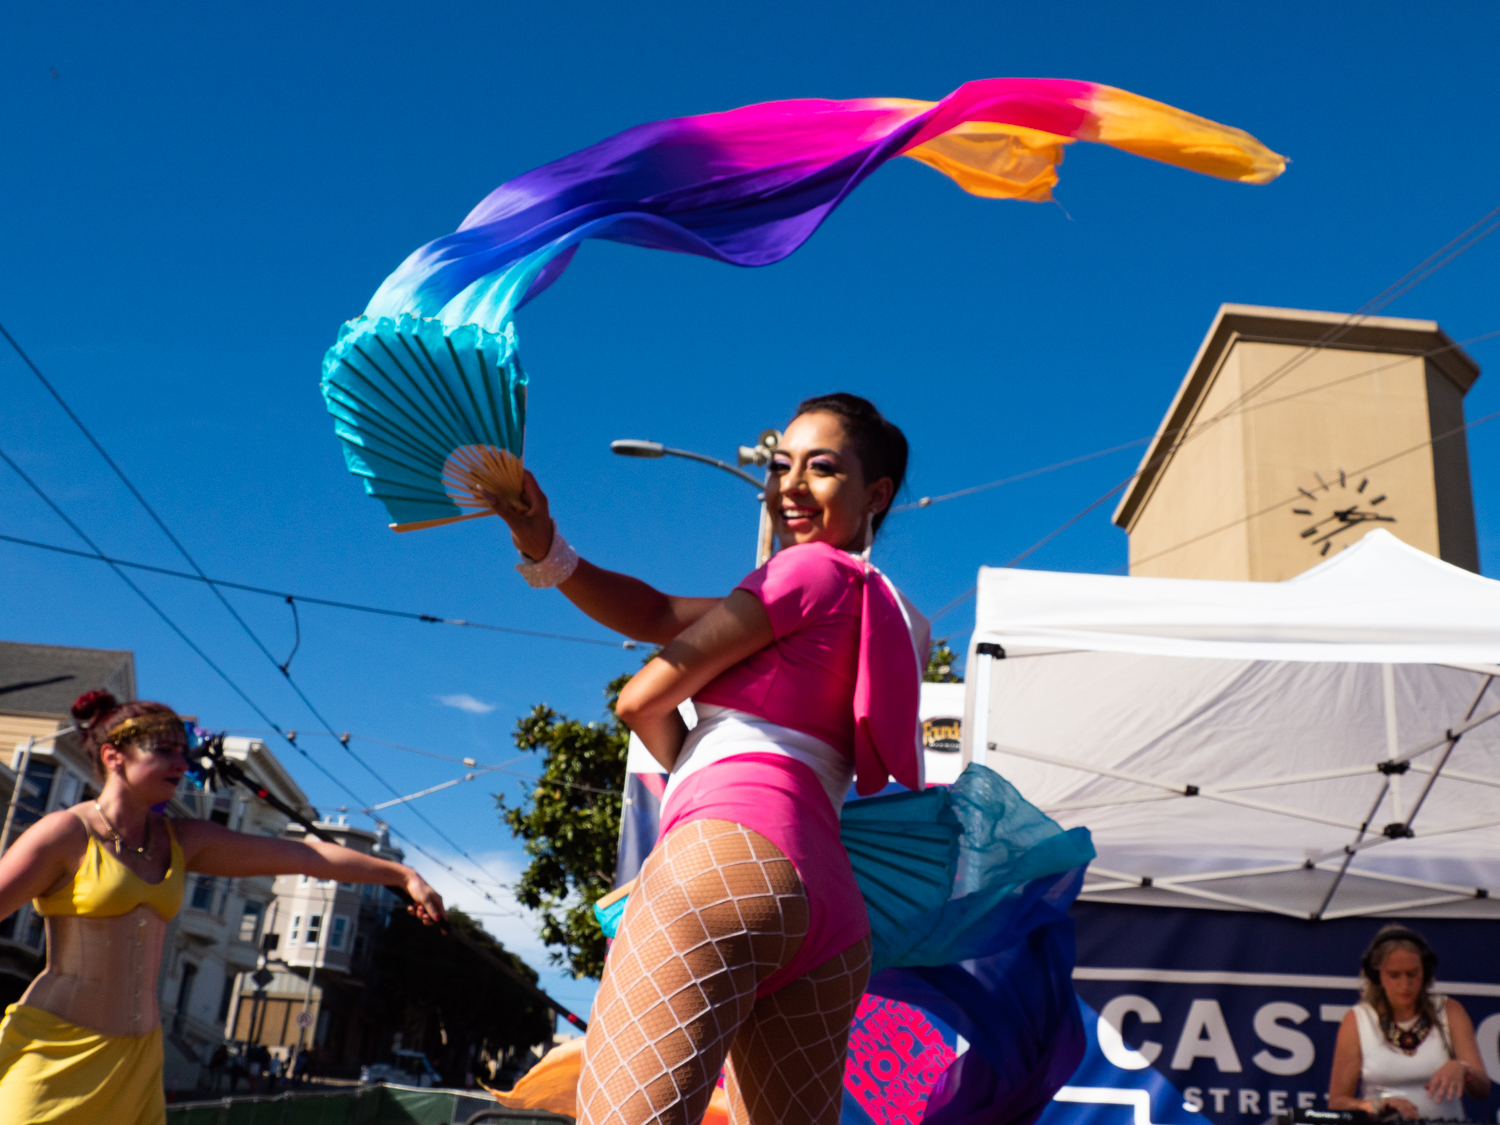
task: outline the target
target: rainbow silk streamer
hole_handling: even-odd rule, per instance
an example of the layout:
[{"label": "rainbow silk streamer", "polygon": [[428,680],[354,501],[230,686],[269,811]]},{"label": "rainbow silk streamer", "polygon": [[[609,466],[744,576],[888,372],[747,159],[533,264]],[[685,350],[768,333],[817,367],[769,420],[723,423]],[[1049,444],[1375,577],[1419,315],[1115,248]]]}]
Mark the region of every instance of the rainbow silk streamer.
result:
[{"label": "rainbow silk streamer", "polygon": [[461,519],[463,506],[478,508],[466,475],[476,455],[506,467],[521,456],[526,381],[516,351],[515,312],[562,276],[582,240],[592,238],[707,257],[739,266],[768,266],[795,251],[854,188],[889,159],[902,155],[928,164],[972,194],[990,198],[1048,201],[1066,144],[1093,141],[1216,177],[1248,183],[1269,183],[1287,163],[1248,133],[1112,87],[1074,80],[988,79],[968,83],[937,103],[901,99],[789,100],[640,125],[508,181],[479,203],[457,230],[418,249],[382,283],[362,316],[347,323],[324,361],[322,387],[350,468],[385,505],[397,529]]}]

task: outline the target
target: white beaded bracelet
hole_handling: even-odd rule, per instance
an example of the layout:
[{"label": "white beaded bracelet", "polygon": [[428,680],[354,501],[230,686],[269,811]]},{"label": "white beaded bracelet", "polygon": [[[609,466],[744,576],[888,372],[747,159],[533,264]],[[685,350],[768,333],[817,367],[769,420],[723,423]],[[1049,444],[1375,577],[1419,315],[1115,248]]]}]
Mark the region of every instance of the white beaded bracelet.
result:
[{"label": "white beaded bracelet", "polygon": [[558,531],[554,522],[551,545],[545,557],[533,562],[523,555],[524,561],[515,568],[532,588],[538,589],[555,587],[568,580],[575,571],[580,560],[578,554]]}]

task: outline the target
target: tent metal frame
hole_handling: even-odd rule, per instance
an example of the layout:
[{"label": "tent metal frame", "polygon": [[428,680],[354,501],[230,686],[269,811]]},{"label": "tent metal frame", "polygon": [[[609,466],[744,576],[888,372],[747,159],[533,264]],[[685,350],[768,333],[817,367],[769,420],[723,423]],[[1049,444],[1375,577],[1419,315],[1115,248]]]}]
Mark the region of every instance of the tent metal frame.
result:
[{"label": "tent metal frame", "polygon": [[[1329,910],[1357,855],[1371,847],[1418,836],[1412,825],[1440,775],[1457,782],[1500,788],[1500,779],[1445,769],[1457,745],[1466,733],[1500,716],[1499,707],[1475,719],[1475,712],[1500,671],[1500,665],[1444,665],[1485,677],[1461,723],[1445,730],[1441,736],[1400,754],[1397,749],[1392,665],[1385,665],[1387,757],[1364,765],[1205,786],[1166,780],[1134,772],[1084,764],[1057,756],[984,741],[986,750],[1158,790],[1152,793],[1058,802],[1041,808],[1048,813],[1194,797],[1351,830],[1355,838],[1341,848],[1311,856],[1301,862],[1158,877],[1136,875],[1091,865],[1089,872],[1107,881],[1086,883],[1081,893],[1088,898],[1114,891],[1149,887],[1232,906],[1316,921],[1388,913],[1489,897],[1489,888],[1460,886],[1386,874],[1361,868],[1353,872],[1357,877],[1435,892],[1422,897],[1342,910]],[[1284,804],[1235,795],[1245,791],[1362,776],[1373,772],[1382,773],[1383,782],[1366,816],[1360,823],[1329,817]],[[1195,885],[1202,883],[1315,869],[1333,872],[1334,878],[1316,911],[1298,910]],[[976,644],[977,684],[974,720],[976,733],[988,734],[989,692],[993,660],[1008,658],[1001,644]],[[1423,775],[1424,783],[1409,811],[1402,811],[1401,776],[1408,771]],[[1422,838],[1499,826],[1500,818],[1423,830]],[[1369,830],[1389,795],[1396,819],[1372,836]],[[1436,764],[1419,763],[1414,760],[1440,750]]]}]

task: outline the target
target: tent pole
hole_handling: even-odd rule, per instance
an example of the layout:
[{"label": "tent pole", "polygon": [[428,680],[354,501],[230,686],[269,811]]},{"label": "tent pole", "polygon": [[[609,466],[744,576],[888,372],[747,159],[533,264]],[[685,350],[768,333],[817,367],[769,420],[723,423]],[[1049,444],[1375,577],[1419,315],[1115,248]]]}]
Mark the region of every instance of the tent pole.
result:
[{"label": "tent pole", "polygon": [[1356,852],[1356,847],[1372,822],[1390,786],[1390,775],[1387,774],[1365,820],[1361,825],[1352,844],[1344,849],[1344,855],[1340,868],[1318,908],[1310,916],[1313,921],[1321,920],[1344,878]]},{"label": "tent pole", "polygon": [[[1399,755],[1399,730],[1396,701],[1394,665],[1387,663],[1382,666],[1382,679],[1387,746],[1387,759],[1394,761]],[[1403,805],[1400,779],[1399,775],[1390,775],[1390,784],[1392,804],[1396,819],[1400,820],[1403,816]]]},{"label": "tent pole", "polygon": [[[1448,760],[1462,735],[1462,731],[1455,733],[1450,731],[1447,745],[1439,761],[1433,768],[1424,787],[1413,806],[1412,810],[1401,825],[1404,830],[1403,835],[1410,835],[1412,822],[1427,798],[1441,771]],[[1473,702],[1464,717],[1465,722],[1469,721],[1478,707],[1486,691],[1494,679],[1494,675],[1487,675]]]},{"label": "tent pole", "polygon": [[992,669],[994,660],[1006,658],[1006,651],[999,643],[981,642],[976,645],[976,669],[974,673],[976,684],[973,731],[969,732],[970,760],[981,765],[988,766],[989,750],[992,745],[989,741],[990,694],[992,689]]},{"label": "tent pole", "polygon": [[[1447,744],[1439,761],[1432,769],[1425,785],[1405,820],[1388,825],[1384,835],[1390,838],[1412,835],[1411,824],[1425,801],[1454,748],[1464,732],[1448,731]],[[1369,814],[1351,846],[1346,847],[1344,857],[1337,874],[1318,910],[1312,915],[1313,921],[1322,919],[1347,871],[1367,829],[1374,817],[1391,783],[1392,775],[1388,773]],[[1495,676],[1491,674],[1486,677],[1464,717],[1464,723],[1469,723]],[[1395,762],[1400,760],[1392,753],[1389,760]]]}]

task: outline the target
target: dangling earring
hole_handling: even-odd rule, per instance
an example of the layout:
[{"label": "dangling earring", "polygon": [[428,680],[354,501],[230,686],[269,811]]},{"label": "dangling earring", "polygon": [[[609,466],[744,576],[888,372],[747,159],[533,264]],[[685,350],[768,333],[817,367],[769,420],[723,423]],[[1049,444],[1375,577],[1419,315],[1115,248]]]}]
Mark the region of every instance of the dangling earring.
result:
[{"label": "dangling earring", "polygon": [[874,534],[874,512],[868,512],[865,523],[864,546],[857,556],[868,563],[873,546]]}]

